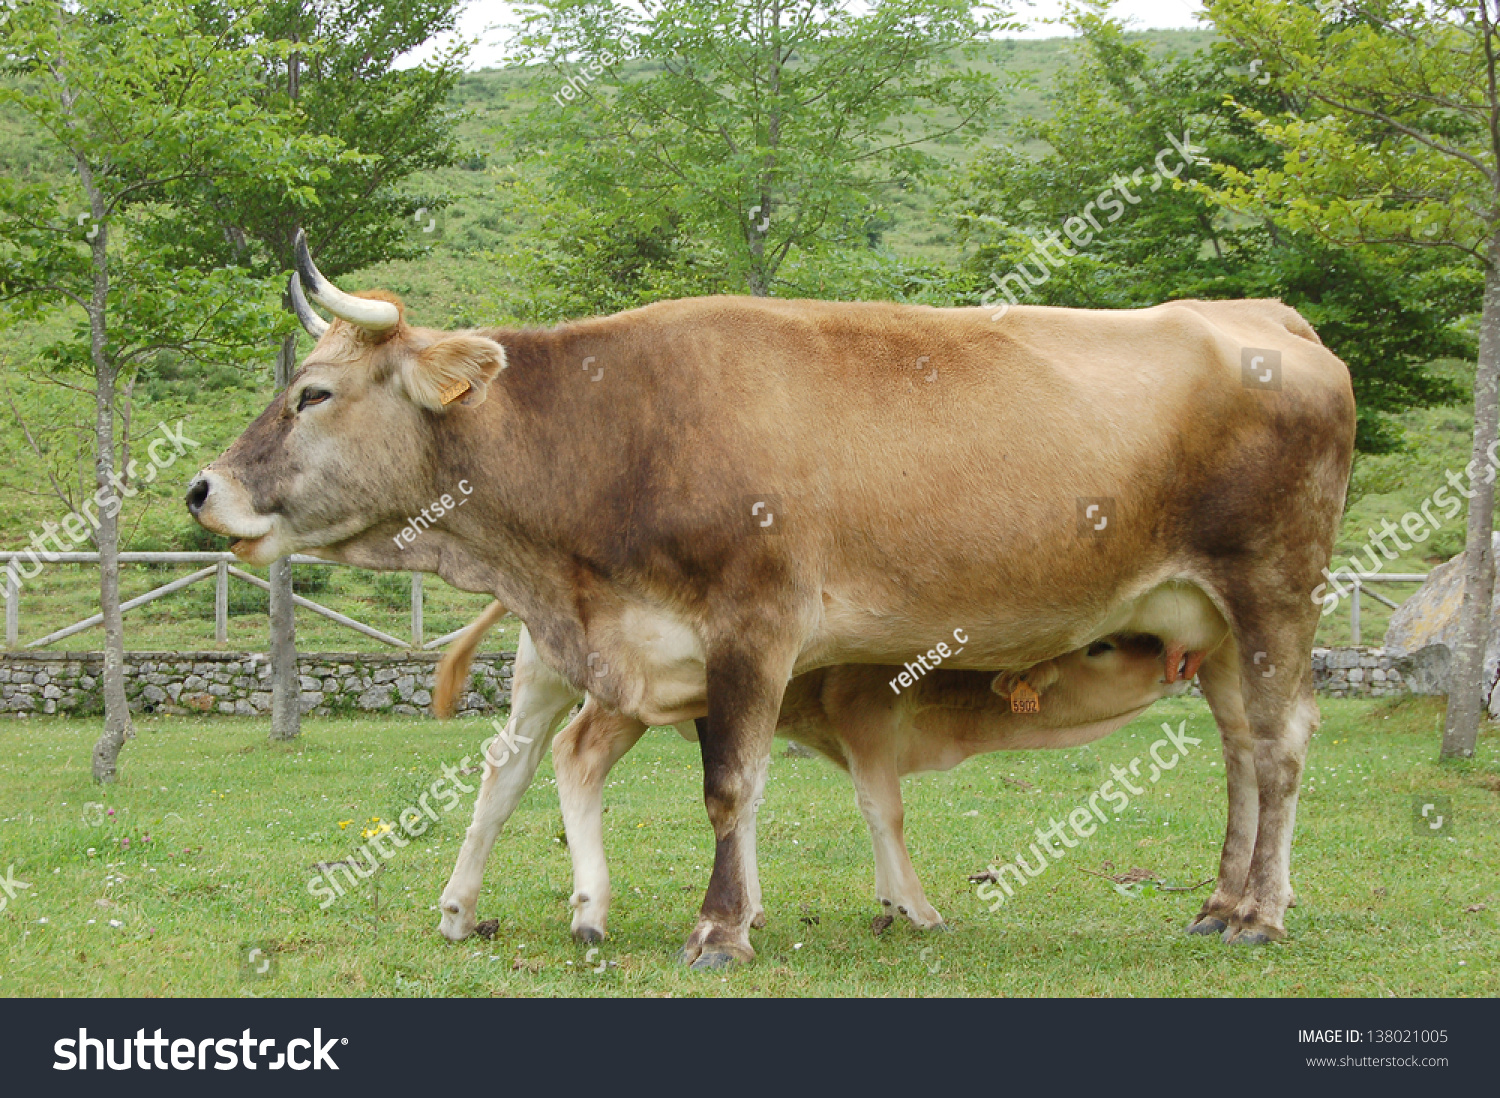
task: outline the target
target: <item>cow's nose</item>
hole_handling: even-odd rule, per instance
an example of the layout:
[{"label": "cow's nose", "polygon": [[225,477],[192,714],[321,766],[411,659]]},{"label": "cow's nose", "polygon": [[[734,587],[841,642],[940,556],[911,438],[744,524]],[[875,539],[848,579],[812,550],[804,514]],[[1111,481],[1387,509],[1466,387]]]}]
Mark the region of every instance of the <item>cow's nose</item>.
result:
[{"label": "cow's nose", "polygon": [[191,484],[186,494],[186,505],[191,514],[197,517],[207,499],[210,489],[208,478],[200,474]]}]

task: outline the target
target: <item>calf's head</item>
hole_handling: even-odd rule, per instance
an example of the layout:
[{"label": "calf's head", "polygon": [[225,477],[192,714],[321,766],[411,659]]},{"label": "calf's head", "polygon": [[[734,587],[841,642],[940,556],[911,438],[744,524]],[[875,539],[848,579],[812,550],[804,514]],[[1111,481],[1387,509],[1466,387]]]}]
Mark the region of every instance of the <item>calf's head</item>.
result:
[{"label": "calf's head", "polygon": [[1001,697],[1010,697],[1023,681],[1040,697],[1041,719],[1068,724],[1105,719],[1144,707],[1157,699],[1186,691],[1190,684],[1186,678],[1169,681],[1166,672],[1166,645],[1156,636],[1141,634],[1120,634],[1100,639],[1092,644],[1021,671],[1005,671],[994,676],[990,688]]},{"label": "calf's head", "polygon": [[[298,268],[289,291],[300,320],[317,343],[287,387],[222,455],[198,474],[188,489],[186,504],[194,519],[211,531],[238,539],[232,547],[240,558],[260,565],[292,552],[336,545],[377,527],[402,524],[452,485],[437,485],[435,437],[447,416],[460,415],[484,402],[488,384],[506,364],[502,345],[474,332],[446,333],[407,325],[399,300],[382,293],[351,295],[338,290],[315,269],[300,231],[296,243]],[[333,323],[324,322],[308,303],[308,296],[335,316]]]}]

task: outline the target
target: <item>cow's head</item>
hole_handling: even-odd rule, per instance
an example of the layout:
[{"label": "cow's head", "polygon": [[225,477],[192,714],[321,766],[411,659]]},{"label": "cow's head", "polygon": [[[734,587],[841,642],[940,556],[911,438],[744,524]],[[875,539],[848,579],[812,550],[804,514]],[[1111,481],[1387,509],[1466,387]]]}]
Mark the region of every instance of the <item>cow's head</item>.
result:
[{"label": "cow's head", "polygon": [[[334,545],[379,526],[404,522],[434,500],[434,433],[443,418],[484,403],[487,385],[506,364],[502,345],[474,332],[446,333],[407,325],[399,299],[378,292],[352,296],[337,289],[318,272],[299,231],[290,294],[300,320],[317,343],[287,387],[224,454],[198,474],[187,492],[187,505],[194,518],[208,530],[238,539],[232,549],[243,559],[260,565],[292,552]],[[330,325],[312,309],[308,296],[336,317]],[[453,486],[437,486],[437,495]]]}]

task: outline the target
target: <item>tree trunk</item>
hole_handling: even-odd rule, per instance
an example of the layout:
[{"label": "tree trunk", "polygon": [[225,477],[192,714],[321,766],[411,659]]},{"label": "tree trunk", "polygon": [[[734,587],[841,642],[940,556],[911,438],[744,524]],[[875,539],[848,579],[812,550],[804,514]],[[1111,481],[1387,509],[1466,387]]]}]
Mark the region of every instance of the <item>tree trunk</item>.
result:
[{"label": "tree trunk", "polygon": [[1491,537],[1494,509],[1493,472],[1486,472],[1490,447],[1496,438],[1500,407],[1496,389],[1500,386],[1500,231],[1491,240],[1486,270],[1474,398],[1475,418],[1471,469],[1481,473],[1471,484],[1475,495],[1470,499],[1464,567],[1464,592],[1460,611],[1458,644],[1454,656],[1441,757],[1473,757],[1490,686],[1484,674],[1485,651],[1492,626],[1491,611],[1495,579]]},{"label": "tree trunk", "polygon": [[114,469],[114,408],[116,371],[107,347],[106,314],[108,288],[107,231],[102,200],[92,185],[92,176],[80,161],[80,174],[90,197],[95,234],[92,243],[93,287],[88,308],[92,358],[96,387],[95,457],[96,486],[99,490],[97,543],[100,556],[100,605],[105,636],[102,684],[105,707],[104,729],[93,750],[92,775],[97,782],[111,782],[117,777],[119,752],[133,732],[126,696],[122,614],[119,587],[119,514],[123,503],[121,486]]},{"label": "tree trunk", "polygon": [[[272,718],[270,736],[271,740],[291,740],[300,734],[300,683],[295,638],[295,624],[291,564],[289,559],[283,558],[270,565],[270,661],[272,685]],[[295,370],[296,337],[290,334],[280,344],[276,362],[275,384],[278,391],[285,388]]]}]

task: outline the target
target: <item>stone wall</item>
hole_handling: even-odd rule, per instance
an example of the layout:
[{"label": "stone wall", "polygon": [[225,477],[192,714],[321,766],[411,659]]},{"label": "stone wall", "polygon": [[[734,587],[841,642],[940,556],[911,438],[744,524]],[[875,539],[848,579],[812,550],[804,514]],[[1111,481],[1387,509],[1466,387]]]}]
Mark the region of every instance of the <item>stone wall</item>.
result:
[{"label": "stone wall", "polygon": [[1335,697],[1378,697],[1408,692],[1408,687],[1397,660],[1380,647],[1314,648],[1312,653],[1315,689],[1320,693]]},{"label": "stone wall", "polygon": [[[210,712],[246,716],[270,714],[269,666],[264,653],[184,652],[127,652],[127,696],[134,711],[172,713]],[[318,715],[361,712],[414,716],[426,714],[439,653],[374,654],[370,653],[311,653],[300,656],[302,711]],[[0,716],[63,713],[82,715],[102,712],[101,653],[11,653],[0,653]],[[1314,648],[1312,657],[1316,690],[1333,697],[1373,697],[1402,693],[1408,689],[1400,669],[1382,648]],[[509,705],[514,652],[477,654],[469,688],[457,707],[461,716],[484,714]]]},{"label": "stone wall", "polygon": [[[213,712],[244,717],[270,713],[269,665],[264,653],[189,652],[127,652],[126,691],[132,711],[171,713]],[[370,653],[310,653],[299,656],[302,712],[321,715],[363,711],[416,717],[426,712],[439,653],[374,654]],[[32,713],[85,715],[102,712],[102,652],[9,653],[0,653],[0,716],[25,716]],[[457,709],[461,716],[482,714],[509,705],[513,652],[476,654],[470,684]]]}]

